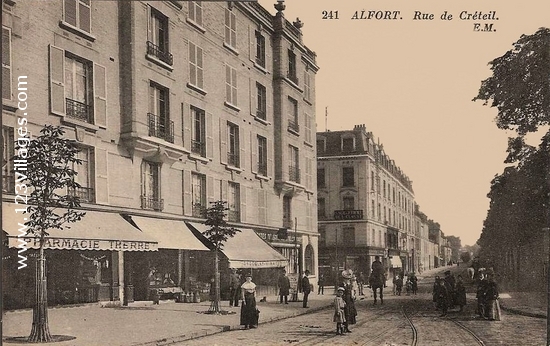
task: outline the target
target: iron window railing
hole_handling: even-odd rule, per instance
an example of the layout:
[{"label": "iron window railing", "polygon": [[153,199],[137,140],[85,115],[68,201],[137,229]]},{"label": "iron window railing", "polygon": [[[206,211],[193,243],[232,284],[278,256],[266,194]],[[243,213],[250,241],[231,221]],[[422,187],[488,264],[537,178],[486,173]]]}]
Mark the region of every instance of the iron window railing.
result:
[{"label": "iron window railing", "polygon": [[300,183],[300,169],[297,167],[293,166],[289,166],[289,180],[298,183]]},{"label": "iron window railing", "polygon": [[192,140],[191,143],[191,152],[199,155],[203,157],[206,155],[205,150],[205,143],[201,141]]},{"label": "iron window railing", "polygon": [[267,176],[267,163],[265,162],[258,162],[258,173],[264,176]]},{"label": "iron window railing", "polygon": [[153,210],[162,211],[164,206],[164,201],[162,198],[145,196],[141,195],[141,205],[142,209],[151,209]]},{"label": "iron window railing", "polygon": [[256,117],[262,119],[262,120],[266,120],[266,111],[262,109],[257,109],[256,112]]},{"label": "iron window railing", "polygon": [[171,143],[174,143],[174,122],[163,118],[148,112],[148,120],[149,136],[152,136],[163,139]]},{"label": "iron window railing", "polygon": [[91,123],[91,106],[87,104],[74,100],[66,98],[66,115],[71,118],[88,123]]},{"label": "iron window railing", "polygon": [[229,152],[227,154],[227,161],[229,165],[236,167],[240,167],[240,162],[239,153]]},{"label": "iron window railing", "polygon": [[68,193],[73,196],[78,197],[81,202],[93,202],[94,200],[94,189],[90,187],[77,187],[73,188],[69,188]]},{"label": "iron window railing", "polygon": [[151,41],[147,41],[147,54],[153,56],[157,58],[161,61],[171,66],[173,63],[173,55],[169,52],[166,51],[152,42]]},{"label": "iron window railing", "polygon": [[295,132],[299,132],[299,125],[297,121],[293,119],[289,119],[288,122],[288,129],[289,129]]}]

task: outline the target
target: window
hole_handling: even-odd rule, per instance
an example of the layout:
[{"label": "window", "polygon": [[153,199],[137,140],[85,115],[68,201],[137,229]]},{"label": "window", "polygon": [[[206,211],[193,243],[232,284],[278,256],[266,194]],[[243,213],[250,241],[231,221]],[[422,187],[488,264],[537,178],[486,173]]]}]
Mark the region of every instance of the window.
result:
[{"label": "window", "polygon": [[325,219],[326,216],[325,211],[326,213],[325,204],[325,198],[318,198],[317,201],[318,210],[317,213],[319,219]]},{"label": "window", "polygon": [[311,77],[308,71],[304,71],[304,99],[308,101],[311,101]]},{"label": "window", "polygon": [[354,143],[354,138],[352,137],[348,137],[346,138],[342,138],[342,151],[346,152],[350,152],[355,150]]},{"label": "window", "polygon": [[376,215],[375,202],[374,200],[371,200],[371,215],[373,219],[374,219]]},{"label": "window", "polygon": [[237,76],[236,69],[226,64],[226,102],[235,106],[237,105]]},{"label": "window", "polygon": [[163,199],[160,198],[160,165],[157,163],[146,161],[142,161],[142,184],[141,207],[144,209],[151,209],[159,211],[163,209]]},{"label": "window", "polygon": [[344,167],[342,168],[343,186],[347,187],[354,186],[354,167]]},{"label": "window", "polygon": [[77,188],[71,189],[70,193],[78,197],[83,202],[94,202],[94,192],[92,178],[94,175],[92,161],[94,154],[93,149],[85,147],[81,147],[79,152],[77,154],[77,158],[81,160],[81,164],[73,164],[73,168],[77,173],[74,179],[81,186]]},{"label": "window", "polygon": [[258,135],[257,137],[258,143],[258,172],[260,175],[267,176],[267,139],[264,137]]},{"label": "window", "polygon": [[206,176],[201,174],[192,173],[192,215],[195,217],[205,217],[207,207],[206,202]]},{"label": "window", "polygon": [[325,168],[318,168],[317,173],[317,186],[318,188],[322,188],[326,187],[325,170]]},{"label": "window", "polygon": [[90,34],[91,28],[91,7],[90,0],[64,0],[63,5],[64,3],[64,21],[74,27],[84,31]]},{"label": "window", "polygon": [[288,65],[287,78],[291,80],[294,84],[298,84],[297,72],[296,59],[296,54],[290,50],[288,50]]},{"label": "window", "polygon": [[150,82],[149,91],[149,107],[148,120],[149,136],[160,138],[172,143],[174,142],[173,127],[173,121],[170,120],[169,111],[169,90],[153,82]]},{"label": "window", "polygon": [[233,48],[236,48],[236,17],[235,13],[233,13],[231,9],[227,8],[225,10],[225,44]]},{"label": "window", "polygon": [[192,132],[191,149],[192,153],[194,153],[204,157],[206,156],[206,137],[205,114],[204,110],[191,106],[192,128]]},{"label": "window", "polygon": [[92,110],[91,93],[92,87],[91,64],[89,62],[68,54],[65,58],[65,89],[66,115],[71,118],[85,122],[90,123],[92,122]]},{"label": "window", "polygon": [[265,68],[266,66],[265,51],[266,46],[265,43],[265,37],[258,31],[255,32],[256,42],[256,51],[255,62],[260,66]]},{"label": "window", "polygon": [[266,109],[267,111],[267,97],[266,87],[259,83],[256,83],[257,95],[257,104],[256,117],[257,117],[263,120],[267,119]]},{"label": "window", "polygon": [[381,205],[382,204],[378,203],[377,210],[378,213],[377,214],[379,222],[381,219]]},{"label": "window", "polygon": [[369,172],[371,173],[371,191],[374,191],[375,189],[375,175],[374,171]]},{"label": "window", "polygon": [[228,221],[235,222],[240,222],[240,186],[238,183],[230,182],[228,184]]},{"label": "window", "polygon": [[298,106],[298,101],[290,97],[288,97],[289,104],[288,125],[288,129],[293,132],[298,133],[299,131],[299,125]]},{"label": "window", "polygon": [[386,198],[386,182],[387,181],[383,180],[383,197]]},{"label": "window", "polygon": [[292,197],[285,195],[283,198],[283,227],[288,228],[293,228],[292,216],[291,209],[291,205]]},{"label": "window", "polygon": [[14,186],[15,182],[13,167],[13,157],[15,154],[14,129],[15,128],[3,126],[2,128],[3,150],[2,175],[2,192],[13,193],[15,192]]},{"label": "window", "polygon": [[299,150],[298,148],[291,145],[289,145],[289,163],[290,161],[289,170],[289,180],[293,182],[300,183],[300,179],[299,158]]},{"label": "window", "polygon": [[157,10],[151,7],[150,8],[150,18],[148,28],[147,55],[171,66],[173,63],[173,57],[169,50],[169,34],[168,36],[169,21],[167,17]]},{"label": "window", "polygon": [[316,269],[314,261],[314,250],[312,245],[308,244],[305,249],[304,254],[304,269],[314,275],[315,275],[316,271]]},{"label": "window", "polygon": [[386,207],[384,207],[383,210],[383,217],[384,223],[388,223],[386,211],[387,211]]},{"label": "window", "polygon": [[199,88],[202,89],[204,88],[203,67],[203,49],[190,42],[189,43],[189,68],[190,84]]},{"label": "window", "polygon": [[349,246],[355,246],[355,232],[354,228],[350,227],[346,227],[344,228],[343,229],[343,239],[344,245]]},{"label": "window", "polygon": [[316,142],[316,146],[318,154],[320,152],[324,152],[325,150],[325,143],[326,143],[325,139],[317,139]]},{"label": "window", "polygon": [[11,99],[12,89],[12,83],[11,50],[11,29],[2,26],[2,99]]},{"label": "window", "polygon": [[354,199],[354,197],[352,196],[346,196],[344,197],[343,198],[343,210],[355,210]]},{"label": "window", "polygon": [[189,1],[189,5],[188,18],[192,21],[200,26],[204,25],[203,24],[202,15],[203,8],[202,10],[202,5],[201,1]]},{"label": "window", "polygon": [[235,167],[240,167],[239,152],[239,128],[237,125],[227,122],[228,138],[228,151],[227,156],[228,154],[227,160],[228,164]]},{"label": "window", "polygon": [[306,113],[304,117],[305,119],[305,142],[308,143],[312,143],[312,137],[311,124],[312,120],[310,116],[307,114]]}]

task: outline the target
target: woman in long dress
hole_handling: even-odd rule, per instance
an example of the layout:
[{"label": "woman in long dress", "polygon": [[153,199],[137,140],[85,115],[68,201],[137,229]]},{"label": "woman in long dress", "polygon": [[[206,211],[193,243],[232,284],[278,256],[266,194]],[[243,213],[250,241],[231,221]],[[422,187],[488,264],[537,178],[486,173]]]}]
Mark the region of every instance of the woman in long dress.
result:
[{"label": "woman in long dress", "polygon": [[356,319],[357,313],[355,305],[356,294],[354,290],[351,282],[352,274],[351,270],[346,270],[342,272],[343,283],[339,286],[344,289],[343,297],[342,297],[346,305],[344,309],[345,314],[344,331],[350,333],[349,326],[351,324],[356,324]]},{"label": "woman in long dress", "polygon": [[334,300],[334,305],[335,311],[333,317],[333,322],[336,322],[336,334],[341,336],[344,332],[343,326],[346,321],[345,316],[345,311],[344,311],[346,304],[342,297],[344,292],[344,288],[338,287],[337,291],[337,295]]},{"label": "woman in long dress", "polygon": [[256,285],[252,281],[252,274],[246,274],[246,281],[241,285],[242,299],[241,313],[240,320],[240,324],[245,326],[245,329],[256,328],[258,324],[258,314],[256,306]]},{"label": "woman in long dress", "polygon": [[485,318],[492,320],[500,321],[501,318],[500,313],[500,308],[498,300],[499,295],[498,290],[497,284],[494,280],[494,274],[487,274],[487,281],[485,289]]}]

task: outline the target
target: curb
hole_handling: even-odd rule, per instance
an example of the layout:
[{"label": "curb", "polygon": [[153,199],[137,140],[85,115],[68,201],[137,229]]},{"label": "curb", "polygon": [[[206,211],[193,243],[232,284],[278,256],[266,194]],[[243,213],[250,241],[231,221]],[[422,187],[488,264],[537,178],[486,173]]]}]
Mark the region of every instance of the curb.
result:
[{"label": "curb", "polygon": [[[161,346],[168,345],[181,342],[188,340],[195,339],[211,335],[217,334],[234,330],[241,330],[243,329],[241,325],[236,325],[232,326],[226,325],[216,330],[210,330],[177,336],[169,338],[165,338],[153,341],[137,344],[132,344],[135,346]],[[293,313],[275,317],[259,322],[259,325],[262,325],[286,319],[298,316],[312,313],[326,309],[332,307],[332,302],[328,305],[308,309],[303,312],[299,310]]]},{"label": "curb", "polygon": [[547,319],[547,317],[545,314],[539,313],[530,312],[518,309],[505,307],[503,304],[500,304],[501,309],[508,312],[515,314],[529,317]]}]

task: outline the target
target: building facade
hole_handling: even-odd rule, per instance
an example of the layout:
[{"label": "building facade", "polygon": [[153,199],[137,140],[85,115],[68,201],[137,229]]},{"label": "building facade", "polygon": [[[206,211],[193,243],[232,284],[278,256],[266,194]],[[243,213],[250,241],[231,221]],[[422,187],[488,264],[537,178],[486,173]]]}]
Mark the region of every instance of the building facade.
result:
[{"label": "building facade", "polygon": [[371,132],[367,132],[364,125],[356,125],[353,130],[321,132],[317,133],[317,174],[319,231],[320,235],[319,254],[320,268],[325,271],[327,277],[337,280],[338,271],[350,268],[367,276],[375,256],[380,256],[388,275],[403,271],[411,270],[415,250],[420,248],[419,235],[415,234],[414,195],[411,181],[385,152],[382,144],[378,143]]},{"label": "building facade", "polygon": [[[181,1],[103,1],[59,0],[39,3],[22,1],[3,1],[3,47],[10,52],[3,55],[3,130],[6,160],[17,136],[18,118],[27,117],[30,136],[35,137],[43,124],[62,125],[67,137],[79,143],[84,164],[77,167],[81,201],[83,209],[119,215],[139,229],[151,227],[151,220],[170,228],[184,228],[197,233],[188,223],[203,224],[209,203],[220,199],[228,202],[228,220],[235,228],[252,229],[287,260],[283,264],[253,259],[238,269],[253,271],[262,295],[275,293],[273,270],[284,266],[290,274],[310,270],[315,284],[318,268],[316,198],[314,166],[315,96],[316,54],[303,44],[300,20],[291,23],[284,18],[284,3],[278,2],[275,16],[257,3]],[[113,268],[102,282],[110,293],[95,296],[95,300],[147,299],[147,281],[169,281],[186,291],[210,282],[213,267],[208,252],[190,248],[183,238],[179,246],[162,244],[162,238],[158,243],[159,251],[109,251],[91,256],[82,250],[74,255],[99,267]],[[13,176],[8,161],[3,170],[3,204],[14,200]],[[21,76],[26,76],[27,110],[18,105]]]}]

